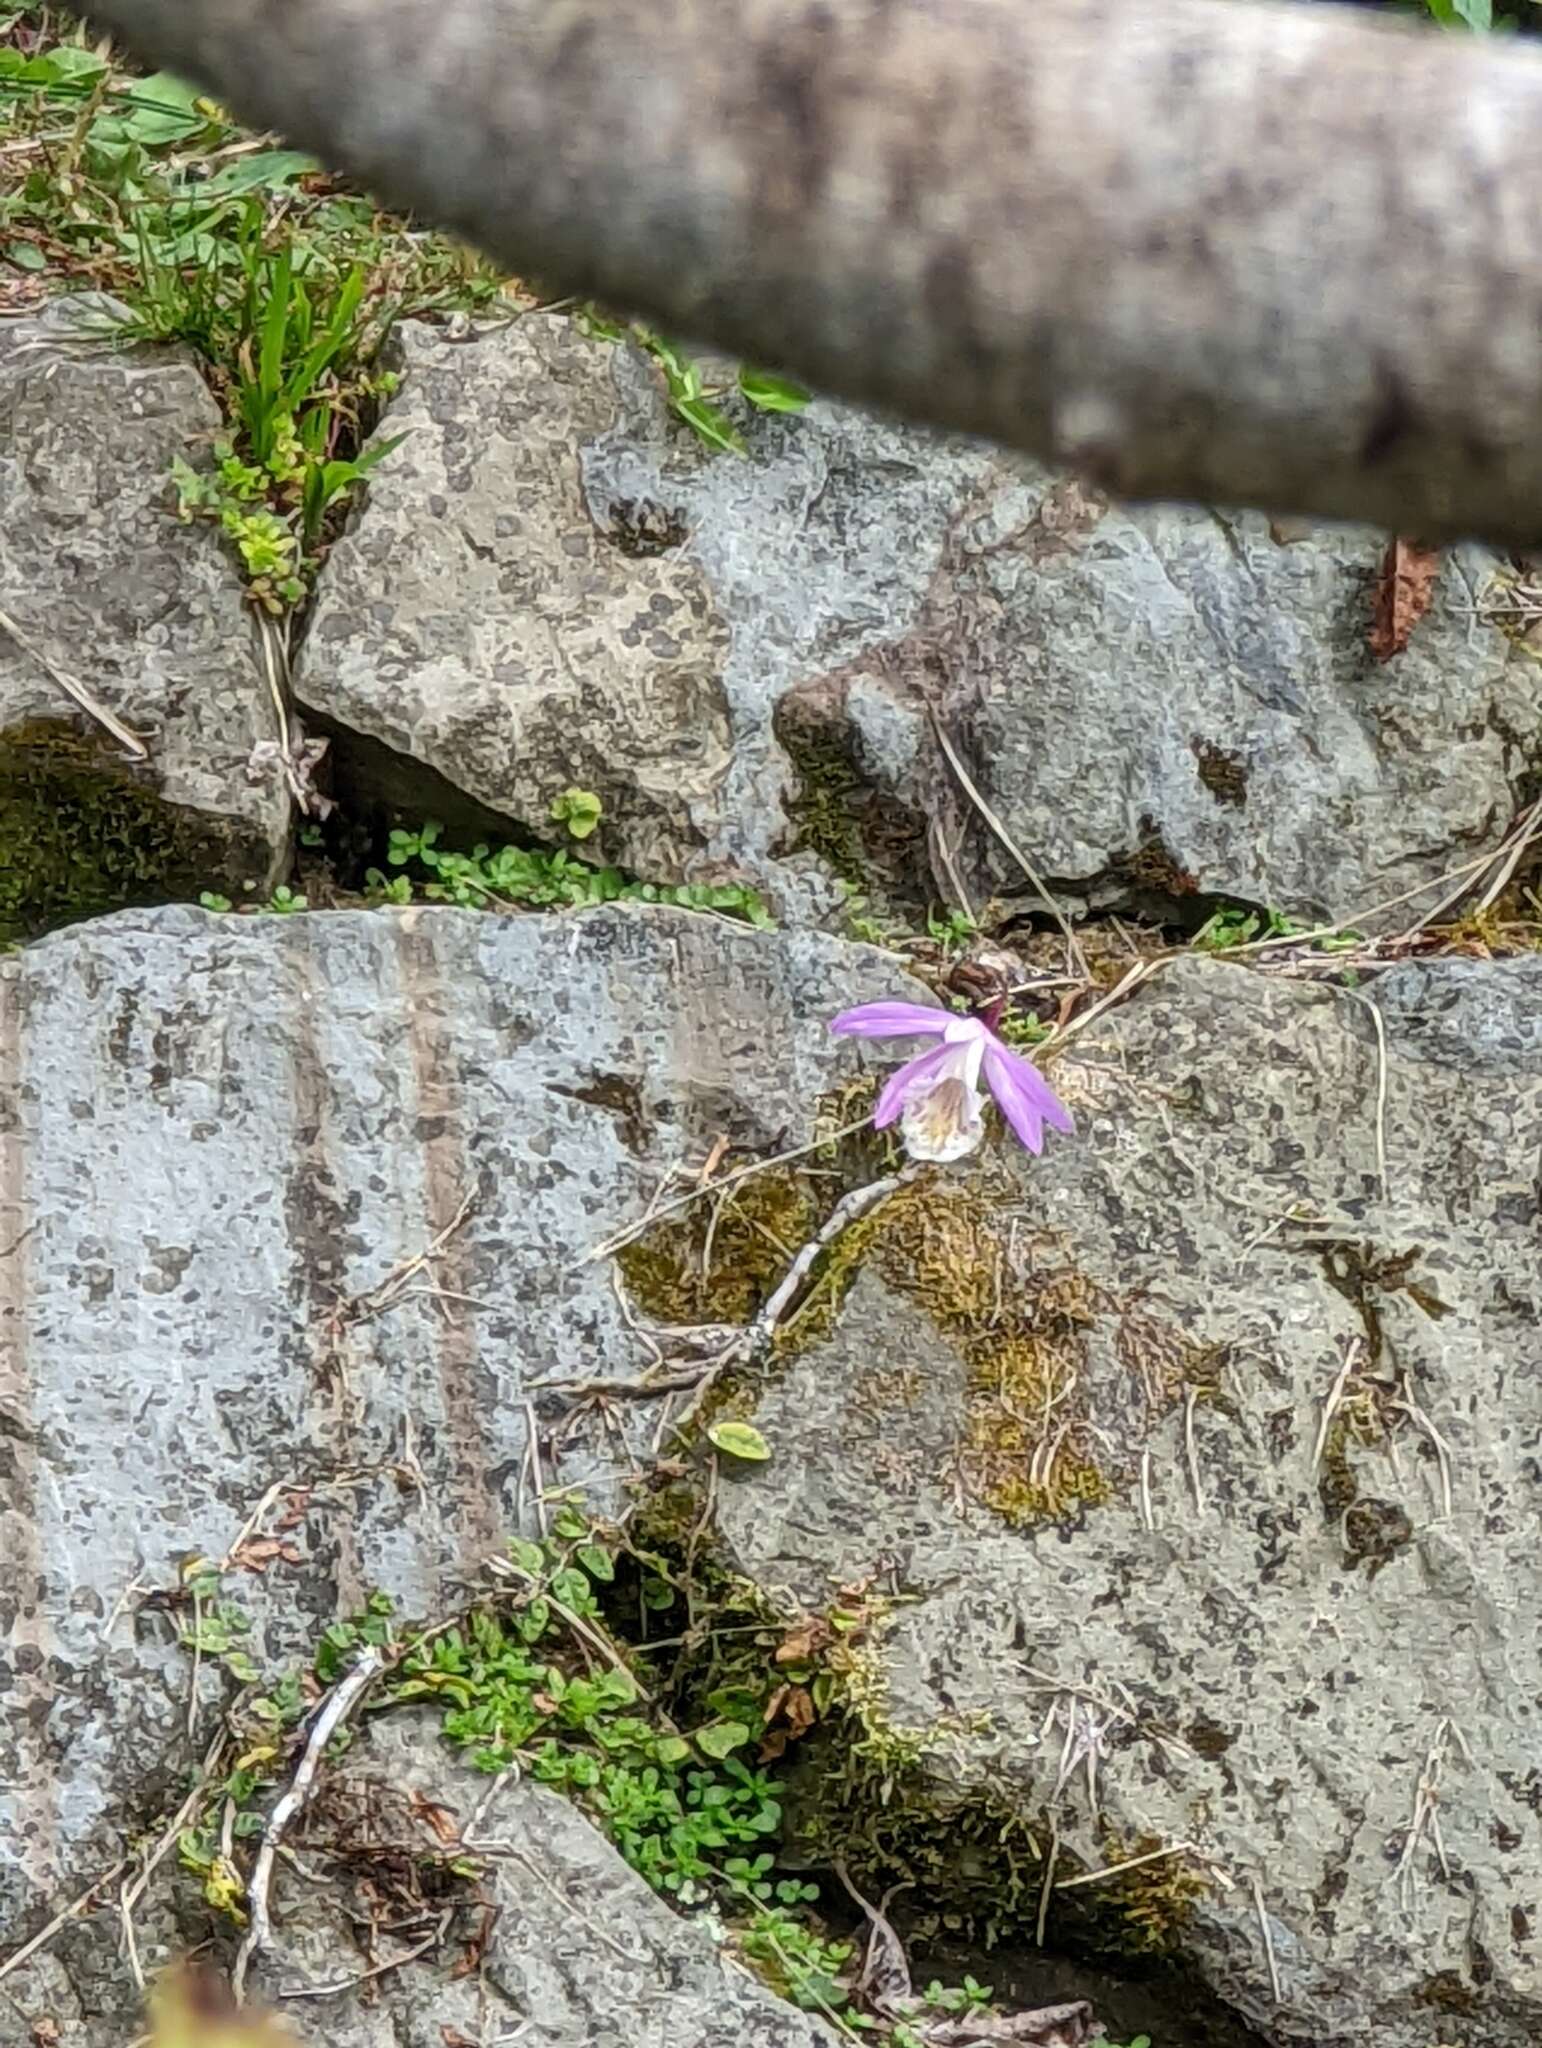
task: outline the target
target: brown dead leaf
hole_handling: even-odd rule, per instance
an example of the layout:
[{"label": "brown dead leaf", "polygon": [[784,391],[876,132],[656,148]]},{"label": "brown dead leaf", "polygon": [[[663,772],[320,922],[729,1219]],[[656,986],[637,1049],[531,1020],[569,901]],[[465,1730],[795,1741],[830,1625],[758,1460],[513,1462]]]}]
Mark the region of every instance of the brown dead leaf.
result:
[{"label": "brown dead leaf", "polygon": [[51,2016],[44,2015],[32,2022],[31,2030],[32,2040],[36,2048],[56,2048],[62,2038],[58,2022]]},{"label": "brown dead leaf", "polygon": [[294,1544],[280,1541],[275,1538],[253,1536],[245,1539],[230,1553],[231,1566],[259,1574],[265,1572],[269,1564],[277,1560],[293,1565],[303,1563],[303,1555]]},{"label": "brown dead leaf", "polygon": [[293,1490],[286,1505],[275,1522],[274,1527],[280,1533],[286,1533],[301,1525],[309,1510],[310,1500],[310,1489],[302,1487]]},{"label": "brown dead leaf", "polygon": [[458,1820],[453,1811],[428,1799],[420,1792],[414,1792],[411,1801],[411,1810],[415,1818],[432,1832],[441,1845],[458,1844],[460,1839]]},{"label": "brown dead leaf", "polygon": [[479,2044],[459,2029],[448,2023],[441,2023],[441,2037],[445,2048],[481,2048]]},{"label": "brown dead leaf", "polygon": [[774,1661],[780,1665],[809,1662],[834,1641],[834,1631],[822,1617],[804,1617],[793,1625],[774,1654]]},{"label": "brown dead leaf", "polygon": [[812,1697],[805,1686],[788,1684],[780,1687],[772,1696],[765,1710],[765,1731],[760,1750],[760,1760],[766,1762],[780,1759],[790,1743],[799,1740],[814,1726],[817,1717]]},{"label": "brown dead leaf", "polygon": [[1440,549],[1429,549],[1412,540],[1397,536],[1390,542],[1378,576],[1373,602],[1373,620],[1368,643],[1375,659],[1385,662],[1406,649],[1413,630],[1430,606],[1442,558]]}]

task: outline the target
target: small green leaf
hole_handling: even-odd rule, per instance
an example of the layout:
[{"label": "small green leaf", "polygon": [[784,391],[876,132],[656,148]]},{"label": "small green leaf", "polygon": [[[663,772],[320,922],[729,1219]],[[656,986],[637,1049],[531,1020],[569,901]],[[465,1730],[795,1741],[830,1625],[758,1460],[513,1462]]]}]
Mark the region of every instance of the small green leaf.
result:
[{"label": "small green leaf", "polygon": [[47,259],[42,250],[32,243],[23,241],[12,241],[5,246],[4,252],[6,260],[17,268],[27,271],[39,271],[46,268]]},{"label": "small green leaf", "polygon": [[[64,84],[83,87],[99,78],[107,67],[103,58],[79,45],[65,44],[4,68],[23,82],[44,85]],[[6,56],[20,56],[7,51]]]},{"label": "small green leaf", "polygon": [[707,1432],[709,1439],[716,1448],[727,1454],[745,1461],[764,1462],[771,1458],[771,1450],[761,1433],[751,1425],[740,1421],[725,1420],[712,1425]]},{"label": "small green leaf", "polygon": [[603,815],[603,806],[599,797],[591,791],[570,786],[551,803],[551,816],[555,821],[564,825],[571,836],[580,841],[591,836],[596,829]]},{"label": "small green leaf", "polygon": [[508,1548],[511,1559],[523,1569],[534,1575],[539,1575],[544,1569],[546,1560],[544,1553],[538,1544],[528,1540],[516,1537],[509,1540]]},{"label": "small green leaf", "polygon": [[187,139],[208,126],[207,115],[197,109],[203,96],[199,89],[169,73],[158,73],[138,81],[118,105],[123,108],[122,129],[128,137],[148,148]]},{"label": "small green leaf", "polygon": [[690,1745],[684,1738],[677,1736],[667,1736],[658,1740],[655,1746],[654,1753],[659,1763],[668,1766],[676,1765],[686,1760],[691,1754]]},{"label": "small green leaf", "polygon": [[198,196],[235,195],[258,189],[279,190],[303,176],[316,172],[320,167],[316,159],[292,150],[268,150],[255,153],[224,167],[196,188]]},{"label": "small green leaf", "polygon": [[592,1578],[608,1583],[614,1580],[614,1563],[609,1553],[599,1545],[588,1544],[579,1547],[576,1553],[577,1560]]},{"label": "small green leaf", "polygon": [[674,401],[674,410],[697,434],[702,441],[725,452],[740,455],[747,454],[746,444],[719,409],[704,397],[688,397]]},{"label": "small green leaf", "polygon": [[806,409],[812,395],[804,386],[792,379],[746,366],[740,369],[738,380],[740,390],[747,400],[761,410],[776,413],[799,413]]},{"label": "small green leaf", "polygon": [[722,1760],[750,1739],[750,1730],[744,1723],[733,1721],[712,1723],[695,1732],[695,1742],[703,1754],[715,1760]]}]

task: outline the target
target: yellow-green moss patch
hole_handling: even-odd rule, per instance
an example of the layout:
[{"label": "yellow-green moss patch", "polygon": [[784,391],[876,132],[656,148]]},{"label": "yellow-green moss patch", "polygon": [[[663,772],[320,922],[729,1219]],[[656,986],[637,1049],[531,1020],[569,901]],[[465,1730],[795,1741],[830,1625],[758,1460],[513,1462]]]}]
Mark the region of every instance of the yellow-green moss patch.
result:
[{"label": "yellow-green moss patch", "polygon": [[1081,1328],[1090,1317],[1093,1292],[1080,1275],[1063,1270],[1029,1290],[1009,1268],[1008,1246],[978,1188],[939,1176],[913,1183],[842,1236],[782,1340],[783,1348],[801,1348],[828,1335],[857,1270],[870,1264],[897,1293],[916,1303],[965,1361],[969,1373],[966,1424],[955,1454],[958,1475],[968,1491],[1016,1526],[1059,1517],[1107,1498],[1110,1486],[1087,1422]]},{"label": "yellow-green moss patch", "polygon": [[645,1315],[662,1324],[746,1324],[769,1295],[815,1227],[816,1204],[807,1179],[791,1171],[772,1171],[750,1177],[715,1196],[710,1194],[625,1247],[617,1257],[629,1293]]}]

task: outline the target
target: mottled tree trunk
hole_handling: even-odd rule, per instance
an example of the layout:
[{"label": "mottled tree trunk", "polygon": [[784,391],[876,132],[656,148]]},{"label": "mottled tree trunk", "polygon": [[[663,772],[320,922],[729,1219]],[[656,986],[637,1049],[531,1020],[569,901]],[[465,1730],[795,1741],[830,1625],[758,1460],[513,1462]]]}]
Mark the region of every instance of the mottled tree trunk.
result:
[{"label": "mottled tree trunk", "polygon": [[1173,496],[1371,520],[1430,538],[1475,531],[1511,543],[1542,540],[1542,52],[1376,22],[1349,10],[1217,0],[92,0],[92,12],[152,59],[201,76],[233,107],[551,286],[647,314],[668,329],[800,372],[825,389],[988,436],[1083,470],[1122,495]]}]

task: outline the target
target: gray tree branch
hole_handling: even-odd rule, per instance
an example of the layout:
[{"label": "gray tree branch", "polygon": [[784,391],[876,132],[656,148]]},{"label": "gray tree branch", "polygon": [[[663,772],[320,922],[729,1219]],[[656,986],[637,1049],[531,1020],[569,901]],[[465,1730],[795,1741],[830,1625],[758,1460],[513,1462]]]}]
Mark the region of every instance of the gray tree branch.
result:
[{"label": "gray tree branch", "polygon": [[1373,21],[1346,9],[1224,0],[88,0],[93,16],[151,59],[200,78],[237,112],[333,162],[387,200],[454,228],[520,272],[805,376],[823,389],[999,440],[1090,474],[1113,491],[1363,519],[1431,539],[1471,533],[1522,545],[1542,536],[1542,53]]}]

